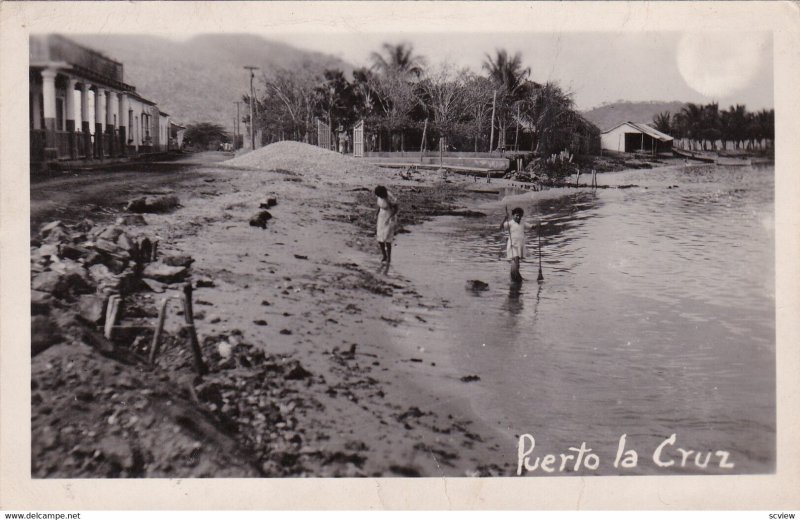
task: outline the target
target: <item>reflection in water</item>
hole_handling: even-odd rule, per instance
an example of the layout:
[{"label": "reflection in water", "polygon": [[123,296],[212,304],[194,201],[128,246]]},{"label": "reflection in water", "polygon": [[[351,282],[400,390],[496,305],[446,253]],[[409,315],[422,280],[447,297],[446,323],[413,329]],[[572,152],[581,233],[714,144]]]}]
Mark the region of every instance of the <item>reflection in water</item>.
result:
[{"label": "reflection in water", "polygon": [[521,298],[523,282],[519,281],[520,282],[511,282],[509,286],[509,293],[504,308],[508,310],[513,315],[518,315],[522,312],[524,304],[522,298]]},{"label": "reflection in water", "polygon": [[[404,251],[425,250],[427,254],[399,260],[410,265],[404,274],[429,293],[453,302],[439,317],[450,336],[444,341],[457,368],[465,373],[481,373],[481,383],[470,387],[471,406],[488,422],[512,436],[531,432],[544,450],[564,450],[585,440],[605,459],[613,459],[616,440],[623,434],[645,453],[674,432],[685,449],[730,451],[738,473],[769,472],[775,465],[775,343],[773,170],[707,168],[650,170],[627,174],[624,184],[638,184],[641,188],[587,191],[555,190],[547,194],[509,193],[506,199],[485,201],[479,208],[488,217],[475,219],[442,218],[403,237]],[[523,207],[528,222],[541,221],[542,263],[546,283],[534,285],[538,268],[535,229],[528,242],[531,254],[520,266],[526,283],[508,286],[508,265],[504,259],[505,237],[497,228],[506,204]],[[464,298],[464,281],[469,278],[486,280],[488,287],[479,298]],[[644,463],[632,473],[665,473]]]}]

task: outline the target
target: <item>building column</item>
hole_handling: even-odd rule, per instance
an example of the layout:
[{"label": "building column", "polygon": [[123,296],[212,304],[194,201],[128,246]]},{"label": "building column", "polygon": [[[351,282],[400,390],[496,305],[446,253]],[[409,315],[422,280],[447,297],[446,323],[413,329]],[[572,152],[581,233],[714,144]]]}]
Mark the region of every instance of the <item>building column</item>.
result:
[{"label": "building column", "polygon": [[106,95],[107,108],[106,109],[106,131],[108,135],[109,148],[108,155],[112,157],[118,155],[118,144],[116,141],[116,127],[118,119],[117,111],[118,109],[117,93],[109,90]]},{"label": "building column", "polygon": [[65,128],[68,133],[69,146],[70,152],[70,158],[75,159],[78,155],[78,137],[76,134],[76,105],[74,100],[75,88],[78,82],[77,80],[71,78],[68,79],[65,97],[65,103],[66,119]]},{"label": "building column", "polygon": [[43,111],[45,127],[45,160],[57,159],[58,153],[56,138],[56,118],[55,109],[56,101],[55,80],[57,73],[51,69],[46,69],[41,72],[43,80]]},{"label": "building column", "polygon": [[127,129],[130,124],[128,109],[128,103],[127,94],[123,93],[119,93],[119,140],[121,147],[121,155],[126,156],[127,154]]},{"label": "building column", "polygon": [[83,142],[83,151],[86,158],[91,159],[93,155],[91,141],[91,124],[89,118],[89,93],[91,85],[85,82],[81,84],[81,127]]},{"label": "building column", "polygon": [[106,101],[105,90],[96,86],[95,95],[95,158],[102,159],[104,156],[104,124],[106,117]]}]

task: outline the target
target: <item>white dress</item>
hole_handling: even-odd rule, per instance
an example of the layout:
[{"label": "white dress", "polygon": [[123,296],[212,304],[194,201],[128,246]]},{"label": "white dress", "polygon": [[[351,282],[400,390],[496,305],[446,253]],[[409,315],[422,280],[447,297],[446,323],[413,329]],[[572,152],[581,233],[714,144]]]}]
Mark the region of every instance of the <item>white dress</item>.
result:
[{"label": "white dress", "polygon": [[511,235],[507,242],[506,253],[506,259],[511,259],[515,257],[525,258],[526,254],[525,235],[525,229],[524,225],[513,220],[505,221],[504,228]]},{"label": "white dress", "polygon": [[378,242],[382,242],[391,243],[395,234],[397,223],[397,214],[392,215],[390,203],[396,206],[397,202],[395,197],[390,193],[388,193],[388,201],[380,197],[377,197],[377,202],[379,209],[377,220],[377,229],[376,236]]}]

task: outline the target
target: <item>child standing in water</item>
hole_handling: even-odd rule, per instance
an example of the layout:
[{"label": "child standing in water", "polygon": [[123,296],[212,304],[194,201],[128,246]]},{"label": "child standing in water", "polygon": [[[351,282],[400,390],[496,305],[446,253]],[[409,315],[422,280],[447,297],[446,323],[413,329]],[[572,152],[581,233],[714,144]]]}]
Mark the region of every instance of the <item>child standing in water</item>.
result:
[{"label": "child standing in water", "polygon": [[508,230],[508,240],[506,250],[506,258],[511,261],[511,270],[510,274],[512,282],[518,283],[522,281],[520,270],[520,260],[525,257],[526,250],[525,239],[525,230],[526,226],[522,219],[524,212],[521,208],[517,207],[512,210],[512,217],[510,221],[507,214],[499,229]]},{"label": "child standing in water", "polygon": [[385,263],[384,273],[388,271],[391,260],[392,244],[397,225],[397,216],[399,209],[396,198],[383,186],[377,186],[374,191],[377,198],[378,209],[376,214],[377,222],[377,226],[376,237],[380,247],[382,255],[382,259],[381,264]]}]

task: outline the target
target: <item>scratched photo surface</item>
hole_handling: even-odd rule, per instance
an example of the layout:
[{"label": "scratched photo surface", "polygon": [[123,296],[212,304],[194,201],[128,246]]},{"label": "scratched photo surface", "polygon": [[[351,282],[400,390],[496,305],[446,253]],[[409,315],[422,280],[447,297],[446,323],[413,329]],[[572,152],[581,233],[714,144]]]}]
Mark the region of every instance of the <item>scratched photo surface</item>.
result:
[{"label": "scratched photo surface", "polygon": [[771,32],[505,33],[339,33],[325,37],[301,33],[32,34],[29,41],[31,334],[31,478],[262,477],[433,477],[774,474],[776,466],[776,383],[773,44]]}]

